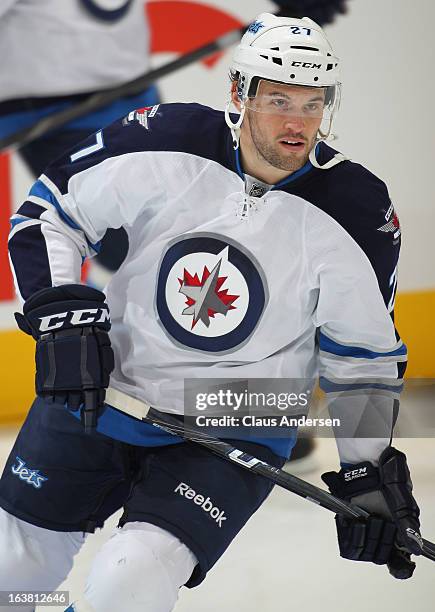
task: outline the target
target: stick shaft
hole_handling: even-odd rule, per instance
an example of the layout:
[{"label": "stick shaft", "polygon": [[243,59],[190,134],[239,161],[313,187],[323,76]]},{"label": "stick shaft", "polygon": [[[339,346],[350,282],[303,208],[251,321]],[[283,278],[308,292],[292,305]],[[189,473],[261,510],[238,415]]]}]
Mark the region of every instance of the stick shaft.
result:
[{"label": "stick shaft", "polygon": [[[205,433],[181,423],[177,418],[167,413],[163,413],[151,407],[143,419],[144,420],[175,436],[179,436],[189,441],[204,447],[215,454],[271,481],[275,484],[333,512],[351,518],[367,518],[369,513],[355,505],[340,499],[320,488],[252,456],[238,449],[227,443],[212,437]],[[423,546],[422,555],[429,559],[435,561],[435,544],[423,539]]]},{"label": "stick shaft", "polygon": [[50,131],[59,128],[65,124],[109,104],[123,96],[130,96],[139,94],[158,79],[212,54],[222,50],[239,40],[245,29],[245,26],[222,35],[213,41],[185,54],[180,57],[146,73],[139,77],[121,85],[92,95],[82,102],[40,120],[30,127],[18,131],[0,140],[0,151],[9,148],[16,148],[36,139]]}]

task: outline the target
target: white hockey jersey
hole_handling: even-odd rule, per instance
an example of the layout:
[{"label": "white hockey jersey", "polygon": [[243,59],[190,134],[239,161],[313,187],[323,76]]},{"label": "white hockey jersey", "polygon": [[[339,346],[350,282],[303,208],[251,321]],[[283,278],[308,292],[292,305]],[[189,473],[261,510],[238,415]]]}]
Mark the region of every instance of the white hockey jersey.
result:
[{"label": "white hockey jersey", "polygon": [[[320,373],[321,386],[331,397],[331,408],[334,413],[358,421],[367,402],[367,390],[379,405],[379,415],[391,424],[406,359],[406,348],[395,330],[392,318],[400,243],[400,227],[385,185],[362,166],[346,160],[326,172],[309,164],[272,188],[244,175],[222,113],[196,104],[169,104],[138,110],[94,135],[49,167],[31,189],[28,200],[13,218],[9,246],[18,290],[23,300],[42,287],[79,282],[82,259],[94,253],[107,228],[124,226],[130,239],[127,258],[106,289],[112,320],[111,337],[117,359],[110,386],[165,411],[183,413],[183,381],[187,378],[311,378]],[[376,458],[390,440],[385,433],[371,440],[337,440],[343,463]],[[319,163],[327,162],[336,152],[323,143],[316,148]],[[139,439],[119,433],[129,417],[107,434],[137,443]],[[285,455],[284,445],[271,439],[268,445]]]},{"label": "white hockey jersey", "polygon": [[0,55],[3,59],[0,75],[0,101],[31,97],[61,96],[96,91],[126,82],[146,72],[149,65],[149,34],[142,0],[113,0],[102,2],[98,0],[1,0],[0,5]]}]

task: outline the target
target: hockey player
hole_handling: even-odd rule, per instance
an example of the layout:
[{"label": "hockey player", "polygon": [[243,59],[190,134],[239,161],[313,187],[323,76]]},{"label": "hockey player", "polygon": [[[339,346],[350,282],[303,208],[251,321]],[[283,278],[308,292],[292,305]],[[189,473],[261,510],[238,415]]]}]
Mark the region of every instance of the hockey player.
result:
[{"label": "hockey player", "polygon": [[[117,531],[95,557],[83,598],[70,610],[168,612],[174,608],[180,586],[196,587],[270,492],[271,484],[191,444],[175,439],[124,413],[137,400],[167,412],[182,413],[184,378],[311,378],[319,372],[322,387],[331,395],[330,410],[350,422],[367,420],[373,427],[372,438],[337,437],[342,469],[323,476],[334,493],[375,513],[367,522],[336,519],[341,556],[388,566],[395,577],[410,578],[414,568],[409,556],[420,552],[419,519],[405,456],[389,444],[407,351],[392,322],[400,237],[399,224],[383,182],[327,145],[340,99],[338,60],[319,25],[308,19],[278,18],[265,13],[250,25],[235,53],[231,69],[231,99],[225,113],[193,104],[171,104],[139,109],[75,147],[45,171],[12,221],[10,253],[18,291],[24,303],[18,326],[36,339],[37,397],[19,434],[0,481],[0,590],[53,590],[66,578],[86,533],[93,533],[118,507],[124,509]],[[126,260],[103,293],[79,284],[82,259],[95,253],[107,227],[126,227],[130,246]],[[294,436],[246,440],[241,430],[236,446],[281,467],[295,442]],[[84,428],[96,420],[97,429],[87,434]],[[371,409],[368,418],[365,411],[369,396]]]}]

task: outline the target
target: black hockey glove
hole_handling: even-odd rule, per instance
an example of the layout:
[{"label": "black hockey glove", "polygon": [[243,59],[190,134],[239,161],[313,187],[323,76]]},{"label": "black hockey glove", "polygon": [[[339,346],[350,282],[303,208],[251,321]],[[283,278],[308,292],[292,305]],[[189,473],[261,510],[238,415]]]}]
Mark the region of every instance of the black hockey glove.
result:
[{"label": "black hockey glove", "polygon": [[95,428],[99,408],[103,405],[105,393],[115,363],[108,333],[111,327],[109,313],[104,294],[98,290],[81,285],[70,284],[39,290],[24,303],[23,314],[15,312],[15,317],[20,329],[36,339],[36,391],[38,395],[60,403],[66,403],[69,409],[74,411],[82,407],[81,415],[83,424],[88,432]]},{"label": "black hockey glove", "polygon": [[379,467],[375,468],[370,462],[364,462],[342,469],[338,472],[328,472],[322,475],[322,479],[328,486],[332,494],[348,501],[370,512],[372,516],[366,520],[346,518],[336,515],[336,523],[340,553],[342,557],[353,560],[368,561],[378,564],[387,564],[391,573],[395,578],[402,579],[411,578],[416,565],[410,559],[410,554],[421,555],[422,543],[420,533],[419,508],[412,494],[412,484],[405,454],[389,446],[382,454],[379,460]]},{"label": "black hockey glove", "polygon": [[301,18],[305,16],[312,19],[322,26],[333,22],[337,14],[347,12],[346,0],[274,0],[274,3],[279,5],[280,10],[275,14],[280,17],[288,17]]}]

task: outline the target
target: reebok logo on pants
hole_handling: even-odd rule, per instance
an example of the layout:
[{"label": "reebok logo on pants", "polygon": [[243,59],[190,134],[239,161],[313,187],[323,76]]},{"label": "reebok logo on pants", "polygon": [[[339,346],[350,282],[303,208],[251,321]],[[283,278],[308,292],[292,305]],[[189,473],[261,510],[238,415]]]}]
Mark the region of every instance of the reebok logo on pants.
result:
[{"label": "reebok logo on pants", "polygon": [[221,528],[223,521],[227,520],[224,511],[213,505],[213,504],[209,497],[205,498],[203,495],[197,494],[195,490],[191,488],[188,484],[182,482],[177,485],[174,491],[186,499],[193,500],[194,503],[202,508],[202,510],[209,514]]}]

